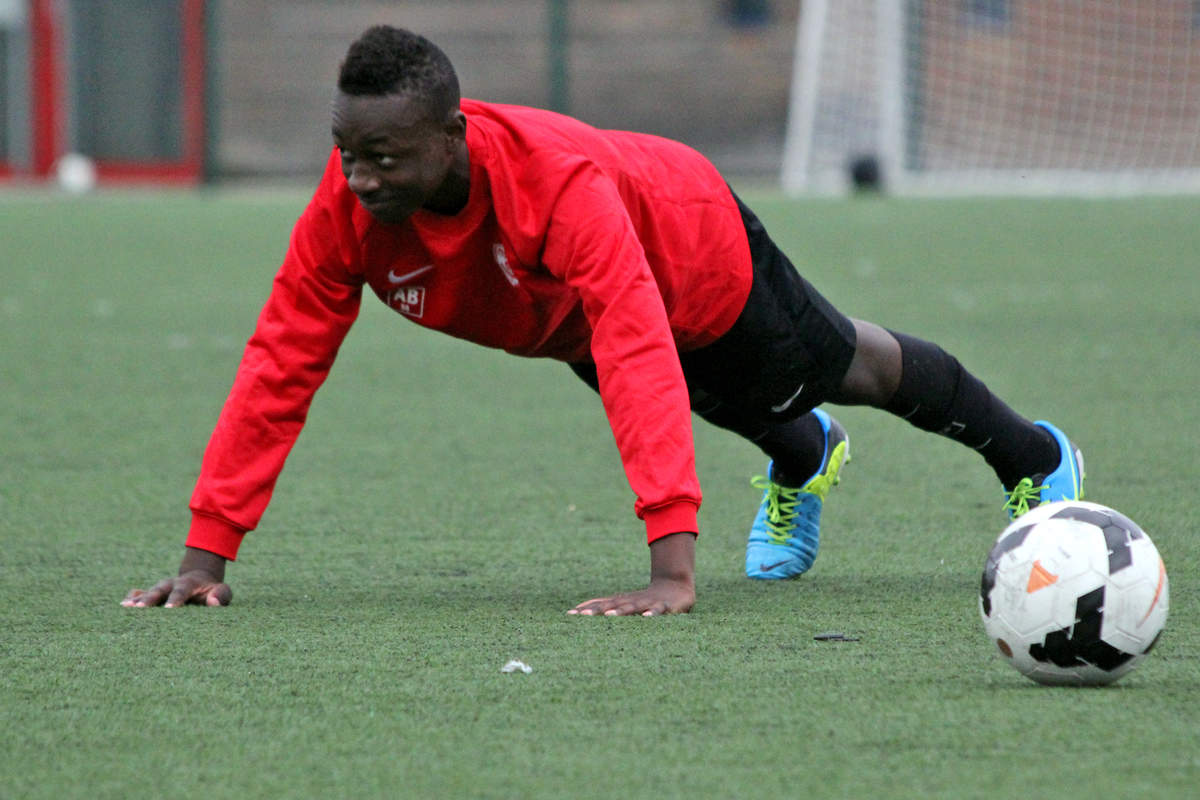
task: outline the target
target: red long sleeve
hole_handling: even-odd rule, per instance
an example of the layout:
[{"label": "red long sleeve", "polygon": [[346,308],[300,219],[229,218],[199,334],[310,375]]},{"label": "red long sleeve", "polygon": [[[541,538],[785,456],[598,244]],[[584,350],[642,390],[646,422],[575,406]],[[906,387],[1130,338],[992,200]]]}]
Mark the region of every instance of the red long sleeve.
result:
[{"label": "red long sleeve", "polygon": [[591,167],[582,167],[560,193],[546,241],[544,259],[549,270],[578,292],[591,333],[590,351],[597,367],[602,400],[630,483],[636,493],[635,513],[646,522],[649,541],[680,530],[696,531],[696,515],[701,496],[695,468],[688,394],[663,300],[641,244],[614,184]]},{"label": "red long sleeve", "polygon": [[280,471],[305,421],[313,395],[326,378],[345,335],[358,315],[362,281],[337,266],[339,242],[329,206],[314,200],[297,224],[286,256],[244,355],[206,451],[191,502],[194,520],[186,543],[234,559],[244,532],[255,527],[266,508]]}]

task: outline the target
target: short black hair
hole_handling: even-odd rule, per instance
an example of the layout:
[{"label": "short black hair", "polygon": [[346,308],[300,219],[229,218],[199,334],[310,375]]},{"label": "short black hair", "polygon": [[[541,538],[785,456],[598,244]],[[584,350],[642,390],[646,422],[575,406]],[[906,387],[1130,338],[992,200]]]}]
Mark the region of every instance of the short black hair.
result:
[{"label": "short black hair", "polygon": [[368,28],[349,48],[339,70],[338,89],[348,95],[370,95],[406,94],[420,99],[427,103],[434,119],[444,119],[459,107],[460,93],[458,79],[452,64],[443,51],[426,38],[407,30],[385,25]]}]

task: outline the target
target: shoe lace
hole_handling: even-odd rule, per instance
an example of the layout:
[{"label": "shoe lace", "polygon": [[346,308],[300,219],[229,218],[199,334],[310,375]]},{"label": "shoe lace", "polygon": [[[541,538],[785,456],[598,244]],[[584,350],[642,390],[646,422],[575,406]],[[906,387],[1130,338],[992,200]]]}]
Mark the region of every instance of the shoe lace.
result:
[{"label": "shoe lace", "polygon": [[791,535],[798,513],[799,495],[802,490],[785,487],[771,480],[766,476],[759,475],[751,478],[751,484],[754,488],[766,491],[767,510],[766,519],[767,535],[775,544],[785,544]]},{"label": "shoe lace", "polygon": [[1003,506],[1004,510],[1009,511],[1014,519],[1026,513],[1040,503],[1041,491],[1049,487],[1045,485],[1034,485],[1034,481],[1027,477],[1021,479],[1006,496],[1007,500]]}]

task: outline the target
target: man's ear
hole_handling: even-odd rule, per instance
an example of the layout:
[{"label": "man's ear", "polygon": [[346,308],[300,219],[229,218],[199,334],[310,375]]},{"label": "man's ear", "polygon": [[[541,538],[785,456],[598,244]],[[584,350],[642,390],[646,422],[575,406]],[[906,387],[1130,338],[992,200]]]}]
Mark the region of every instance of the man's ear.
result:
[{"label": "man's ear", "polygon": [[460,109],[456,109],[447,121],[443,124],[443,130],[452,146],[457,144],[458,141],[465,139],[467,123],[466,115]]}]

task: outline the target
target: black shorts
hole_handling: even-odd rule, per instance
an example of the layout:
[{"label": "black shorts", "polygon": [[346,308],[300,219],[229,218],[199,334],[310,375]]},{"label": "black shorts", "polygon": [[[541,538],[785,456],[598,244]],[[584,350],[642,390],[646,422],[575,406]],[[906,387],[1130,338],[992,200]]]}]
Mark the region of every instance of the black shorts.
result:
[{"label": "black shorts", "polygon": [[[800,275],[785,254],[775,245],[754,213],[735,195],[748,236],[753,272],[751,289],[743,310],[729,330],[712,344],[680,354],[680,362],[695,406],[710,405],[713,397],[745,419],[769,424],[793,420],[825,401],[842,381],[855,351],[856,336],[852,321],[836,309]],[[596,390],[598,386],[594,364],[570,364],[577,374]]]}]

